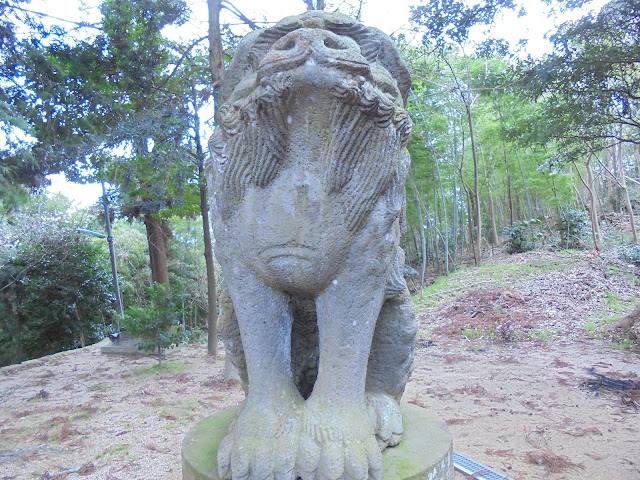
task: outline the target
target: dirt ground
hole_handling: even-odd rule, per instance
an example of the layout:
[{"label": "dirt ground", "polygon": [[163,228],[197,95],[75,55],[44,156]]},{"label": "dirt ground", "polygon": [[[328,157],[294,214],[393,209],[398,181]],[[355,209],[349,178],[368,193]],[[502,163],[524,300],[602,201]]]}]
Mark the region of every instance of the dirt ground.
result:
[{"label": "dirt ground", "polygon": [[[636,480],[640,478],[640,350],[622,347],[590,324],[594,313],[609,311],[605,293],[622,301],[640,296],[640,286],[624,281],[587,259],[560,271],[537,269],[506,284],[469,276],[456,278],[448,296],[419,304],[420,331],[413,374],[403,400],[436,411],[450,426],[456,451],[516,479],[607,479]],[[185,433],[200,419],[242,401],[242,390],[224,382],[224,358],[208,359],[205,346],[187,345],[173,351],[161,369],[153,357],[106,355],[93,346],[0,369],[0,480],[26,479],[177,480],[181,479],[180,446]],[[512,260],[532,265],[541,260],[540,256],[526,255]]]}]

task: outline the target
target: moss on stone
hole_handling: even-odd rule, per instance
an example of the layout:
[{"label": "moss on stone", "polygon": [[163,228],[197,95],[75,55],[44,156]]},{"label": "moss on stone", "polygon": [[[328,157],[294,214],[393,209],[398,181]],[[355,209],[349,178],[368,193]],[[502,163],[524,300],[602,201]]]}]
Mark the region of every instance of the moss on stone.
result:
[{"label": "moss on stone", "polygon": [[[445,423],[431,411],[409,404],[401,404],[405,432],[400,445],[387,449],[383,454],[383,480],[416,480],[420,479],[439,480],[451,480],[455,477],[452,455],[452,437]],[[203,420],[190,430],[185,437],[182,446],[183,480],[218,480],[216,457],[219,443],[226,433],[236,414],[237,408],[231,408]]]}]

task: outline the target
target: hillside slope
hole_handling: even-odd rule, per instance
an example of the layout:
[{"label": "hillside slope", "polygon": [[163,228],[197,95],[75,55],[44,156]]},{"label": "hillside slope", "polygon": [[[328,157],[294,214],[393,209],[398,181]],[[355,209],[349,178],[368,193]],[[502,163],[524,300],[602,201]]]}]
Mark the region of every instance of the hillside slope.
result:
[{"label": "hillside slope", "polygon": [[[456,451],[518,479],[640,479],[637,440],[640,436],[640,389],[624,389],[640,381],[640,350],[611,324],[632,310],[640,297],[640,276],[631,266],[589,254],[532,253],[496,259],[479,269],[466,269],[439,280],[416,297],[420,327],[414,372],[403,400],[435,410],[451,427]],[[161,369],[153,358],[104,355],[95,346],[0,369],[0,479],[44,479],[159,480],[180,479],[180,445],[185,432],[200,419],[243,400],[241,388],[224,384],[224,358],[213,360],[206,356],[206,346],[188,345],[175,350]]]}]

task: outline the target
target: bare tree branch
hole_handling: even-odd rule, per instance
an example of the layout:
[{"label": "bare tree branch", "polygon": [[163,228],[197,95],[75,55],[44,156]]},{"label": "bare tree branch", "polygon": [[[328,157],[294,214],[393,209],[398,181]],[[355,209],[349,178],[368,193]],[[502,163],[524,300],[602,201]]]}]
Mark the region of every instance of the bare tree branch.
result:
[{"label": "bare tree branch", "polygon": [[231,12],[236,16],[243,22],[246,24],[253,30],[259,29],[258,25],[247,17],[236,7],[232,3],[227,0],[223,0],[219,2],[221,6],[220,8],[224,8]]}]

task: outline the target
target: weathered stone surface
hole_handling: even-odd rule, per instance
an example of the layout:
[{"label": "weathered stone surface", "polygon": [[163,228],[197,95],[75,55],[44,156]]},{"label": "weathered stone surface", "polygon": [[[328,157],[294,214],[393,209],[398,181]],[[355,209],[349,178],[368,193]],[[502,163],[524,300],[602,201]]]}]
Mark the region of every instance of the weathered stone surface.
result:
[{"label": "weathered stone surface", "polygon": [[[385,480],[454,480],[453,451],[450,432],[445,423],[431,411],[409,404],[402,404],[401,409],[406,426],[402,441],[396,448],[388,449],[382,454],[383,473],[381,477]],[[204,419],[190,430],[182,443],[182,480],[219,480],[216,458],[220,441],[227,431],[236,414],[235,409],[230,409]]]},{"label": "weathered stone surface", "polygon": [[229,297],[222,297],[221,333],[248,395],[245,405],[217,453],[220,478],[261,480],[268,477],[356,479],[381,478],[381,451],[400,442],[403,426],[398,403],[411,370],[416,330],[414,311],[403,277],[404,254],[398,244],[404,228],[405,177],[410,162],[406,146],[412,125],[404,106],[411,79],[394,45],[382,32],[361,25],[342,15],[311,12],[285,19],[272,28],[249,34],[240,44],[225,79],[220,125],[210,140],[212,158],[208,166],[217,252]]},{"label": "weathered stone surface", "polygon": [[[108,341],[101,342],[100,349],[101,353],[110,354],[137,355],[157,355],[157,351],[142,350],[138,348],[142,341],[140,338],[132,337],[122,333],[116,340],[104,339]],[[170,348],[164,349],[163,356],[169,356],[180,348],[178,345]]]},{"label": "weathered stone surface", "polygon": [[[430,411],[410,404],[401,404],[405,425],[405,431],[402,442],[396,448],[388,449],[383,453],[383,480],[454,480],[453,453],[451,435],[445,423]],[[183,480],[221,480],[218,475],[216,457],[219,443],[226,432],[235,415],[235,410],[225,410],[200,422],[188,432],[183,442],[182,449]]]}]

